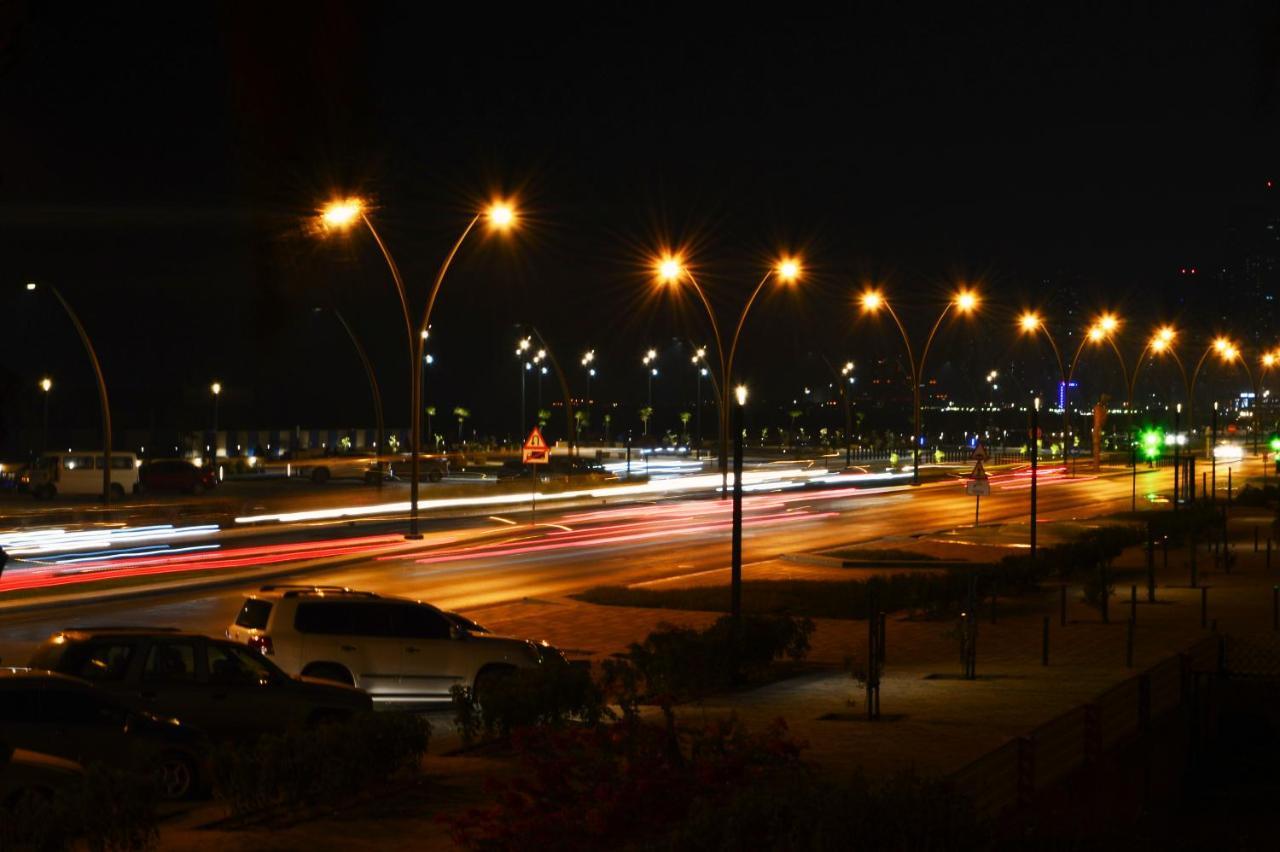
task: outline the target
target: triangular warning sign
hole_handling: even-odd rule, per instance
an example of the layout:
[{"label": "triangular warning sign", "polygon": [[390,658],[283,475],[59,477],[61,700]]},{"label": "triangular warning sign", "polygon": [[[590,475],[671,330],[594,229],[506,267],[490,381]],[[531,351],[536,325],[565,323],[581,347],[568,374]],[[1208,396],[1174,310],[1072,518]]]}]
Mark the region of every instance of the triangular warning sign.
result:
[{"label": "triangular warning sign", "polygon": [[522,461],[526,464],[547,464],[550,450],[538,427],[534,427],[522,448]]},{"label": "triangular warning sign", "polygon": [[523,445],[524,449],[545,449],[547,445],[538,427],[534,427]]}]

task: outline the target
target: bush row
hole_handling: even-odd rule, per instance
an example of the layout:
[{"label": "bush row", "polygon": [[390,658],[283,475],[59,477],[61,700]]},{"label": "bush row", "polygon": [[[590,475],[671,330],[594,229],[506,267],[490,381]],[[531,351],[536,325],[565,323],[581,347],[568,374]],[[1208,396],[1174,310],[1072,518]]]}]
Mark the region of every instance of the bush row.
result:
[{"label": "bush row", "polygon": [[227,744],[215,753],[213,763],[214,792],[227,803],[233,815],[239,816],[275,807],[294,808],[336,803],[386,780],[398,772],[416,768],[426,752],[430,733],[428,722],[408,712],[363,713],[347,721],[264,736],[249,744]]},{"label": "bush row", "polygon": [[28,795],[0,807],[0,850],[54,852],[75,848],[87,848],[93,852],[122,852],[152,848],[158,839],[157,795],[152,778],[91,765],[78,782],[55,792],[53,796]]}]

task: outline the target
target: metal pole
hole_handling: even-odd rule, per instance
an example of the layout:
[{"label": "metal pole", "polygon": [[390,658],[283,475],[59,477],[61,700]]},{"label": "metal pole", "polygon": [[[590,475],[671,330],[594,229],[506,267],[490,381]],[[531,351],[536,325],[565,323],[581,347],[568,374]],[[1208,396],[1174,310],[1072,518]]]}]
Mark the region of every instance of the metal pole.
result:
[{"label": "metal pole", "polygon": [[702,434],[702,407],[701,388],[702,366],[697,366],[695,374],[696,378],[695,382],[696,386],[696,420],[697,442],[695,450],[695,458],[701,460]]},{"label": "metal pole", "polygon": [[742,493],[743,439],[742,440],[743,405],[739,404],[732,409],[734,426],[733,447],[733,476],[731,564],[731,612],[736,630],[740,630],[742,621],[741,603],[742,565]]},{"label": "metal pole", "polygon": [[1212,484],[1211,489],[1211,502],[1216,503],[1216,455],[1218,420],[1218,404],[1215,400],[1212,413],[1211,440],[1211,478]]},{"label": "metal pole", "polygon": [[1180,474],[1181,462],[1179,437],[1181,402],[1175,406],[1174,431],[1174,476],[1173,499],[1173,511],[1177,512],[1180,495]]},{"label": "metal pole", "polygon": [[43,411],[42,440],[41,447],[41,451],[44,452],[48,450],[48,422],[49,400],[49,390],[44,390]]},{"label": "metal pole", "polygon": [[1031,473],[1030,496],[1030,560],[1034,564],[1037,553],[1037,490],[1038,468],[1038,413],[1041,400],[1037,397],[1033,401],[1031,437]]},{"label": "metal pole", "polygon": [[1136,457],[1137,435],[1135,432],[1131,437],[1131,511],[1136,512]]}]

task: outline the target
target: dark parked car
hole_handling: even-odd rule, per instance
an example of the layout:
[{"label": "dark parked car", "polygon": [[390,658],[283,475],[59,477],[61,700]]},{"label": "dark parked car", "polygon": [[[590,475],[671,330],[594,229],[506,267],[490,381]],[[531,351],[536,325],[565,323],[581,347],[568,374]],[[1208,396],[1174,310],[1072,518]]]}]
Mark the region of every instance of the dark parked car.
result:
[{"label": "dark parked car", "polygon": [[552,456],[546,465],[526,465],[518,460],[509,460],[503,463],[497,474],[497,480],[514,480],[531,478],[533,469],[537,468],[540,481],[549,481],[559,479],[581,478],[592,482],[616,479],[616,475],[610,474],[602,464],[590,459],[566,456]]},{"label": "dark parked car", "polygon": [[139,491],[176,491],[193,494],[215,488],[218,484],[216,471],[210,467],[200,468],[187,461],[175,459],[154,461],[143,464],[139,472]]},{"label": "dark parked car", "polygon": [[127,707],[86,681],[52,672],[30,669],[0,669],[0,739],[13,747],[51,755],[85,764],[100,763],[119,769],[155,773],[163,797],[177,799],[188,797],[202,787],[207,777],[208,741],[204,734],[174,719],[165,719]]},{"label": "dark parked car", "polygon": [[281,731],[287,727],[337,720],[372,708],[370,697],[361,690],[328,682],[290,676],[261,654],[238,643],[180,631],[139,628],[71,628],[51,636],[34,654],[31,665],[81,677],[132,706],[168,717],[175,717],[218,738],[248,738],[264,733]]}]

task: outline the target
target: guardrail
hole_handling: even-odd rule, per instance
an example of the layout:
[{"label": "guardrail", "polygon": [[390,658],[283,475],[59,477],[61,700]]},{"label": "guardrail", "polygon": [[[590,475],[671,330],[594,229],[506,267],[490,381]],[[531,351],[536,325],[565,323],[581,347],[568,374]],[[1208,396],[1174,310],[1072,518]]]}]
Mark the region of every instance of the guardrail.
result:
[{"label": "guardrail", "polygon": [[1224,638],[1215,636],[1200,641],[1190,648],[1113,687],[1088,704],[1078,706],[986,754],[951,775],[956,790],[970,797],[980,819],[990,819],[1030,802],[1035,795],[1132,738],[1150,730],[1152,722],[1196,701],[1204,675],[1217,675],[1224,671]]}]

